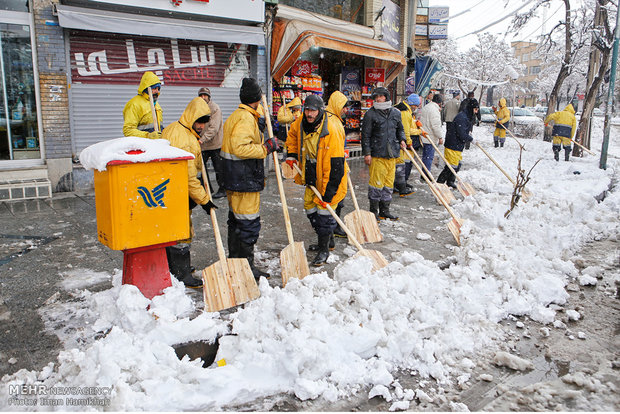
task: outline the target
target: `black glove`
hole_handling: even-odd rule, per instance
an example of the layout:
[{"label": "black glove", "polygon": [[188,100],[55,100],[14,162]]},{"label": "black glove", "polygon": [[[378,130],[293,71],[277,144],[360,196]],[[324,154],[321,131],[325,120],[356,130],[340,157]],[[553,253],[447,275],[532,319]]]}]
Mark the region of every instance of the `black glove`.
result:
[{"label": "black glove", "polygon": [[263,133],[266,127],[266,119],[263,117],[259,117],[258,120],[258,126],[260,131]]},{"label": "black glove", "polygon": [[277,138],[273,137],[269,139],[263,144],[267,151],[267,155],[271,154],[272,153],[278,149],[278,145]]},{"label": "black glove", "polygon": [[206,213],[210,215],[212,209],[216,209],[218,208],[211,200],[207,203],[205,204],[200,206],[206,211]]}]

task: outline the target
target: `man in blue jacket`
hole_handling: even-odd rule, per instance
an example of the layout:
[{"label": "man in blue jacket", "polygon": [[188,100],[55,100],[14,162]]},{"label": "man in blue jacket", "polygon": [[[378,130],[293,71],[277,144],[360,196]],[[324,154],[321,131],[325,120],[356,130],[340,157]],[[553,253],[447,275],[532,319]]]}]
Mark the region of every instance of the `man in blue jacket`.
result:
[{"label": "man in blue jacket", "polygon": [[[473,120],[468,116],[469,112],[475,115],[479,112],[479,103],[474,99],[468,102],[467,107],[462,109],[453,120],[453,124],[451,129],[447,131],[444,147],[445,147],[444,154],[446,160],[453,168],[457,172],[459,171],[462,158],[462,152],[466,143],[473,143],[474,140],[470,133]],[[452,188],[456,188],[455,179],[457,179],[447,165],[446,165],[437,179],[437,183],[445,183]]]}]

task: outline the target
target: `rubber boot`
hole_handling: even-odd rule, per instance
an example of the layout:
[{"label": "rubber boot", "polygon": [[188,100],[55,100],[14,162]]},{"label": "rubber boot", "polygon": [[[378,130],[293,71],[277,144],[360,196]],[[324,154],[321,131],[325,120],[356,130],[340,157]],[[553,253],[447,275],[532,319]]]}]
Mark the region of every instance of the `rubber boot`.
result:
[{"label": "rubber boot", "polygon": [[553,145],[552,148],[554,155],[554,159],[557,161],[559,161],[559,155],[561,148],[559,145]]},{"label": "rubber boot", "polygon": [[570,154],[571,150],[571,147],[566,147],[564,148],[565,156],[565,161],[569,161]]},{"label": "rubber boot", "polygon": [[504,141],[502,141],[504,140],[500,141],[500,147],[502,147],[503,149],[504,145]]},{"label": "rubber boot", "polygon": [[457,185],[455,183],[456,176],[451,172],[453,171],[448,171],[449,175],[446,182],[446,185],[451,188],[456,189],[457,187]]},{"label": "rubber boot", "polygon": [[398,217],[390,213],[390,201],[383,201],[379,202],[379,218],[382,219],[398,220]]},{"label": "rubber boot", "polygon": [[[335,229],[334,229],[333,233],[334,237],[347,238],[346,232],[341,228],[339,224],[338,223]],[[341,217],[341,213],[343,206],[343,204],[344,203],[340,202],[335,210],[336,213],[338,217]],[[334,246],[333,239],[333,237],[331,242],[330,240],[330,247],[333,251]]]},{"label": "rubber boot", "polygon": [[499,147],[499,141],[500,140],[496,139],[494,141],[494,146],[495,148]]},{"label": "rubber boot", "polygon": [[239,245],[239,249],[240,257],[243,257],[247,259],[253,274],[254,278],[258,281],[260,277],[270,278],[270,275],[267,273],[262,271],[255,267],[254,262],[254,244],[248,244],[240,240]]},{"label": "rubber boot", "polygon": [[240,242],[238,234],[235,229],[229,226],[228,233],[228,247],[229,253],[228,258],[238,258],[242,257],[239,251],[240,250],[239,243]]},{"label": "rubber boot", "polygon": [[187,287],[194,288],[201,288],[203,284],[202,280],[194,278],[190,269],[190,249],[188,245],[184,246],[172,246],[166,247],[166,250],[170,272],[173,275]]},{"label": "rubber boot", "polygon": [[377,200],[370,200],[369,198],[369,205],[370,203],[369,209],[375,216],[377,221],[379,221],[380,220],[379,215],[379,201]]},{"label": "rubber boot", "polygon": [[436,181],[438,182],[436,183],[445,183],[448,179],[451,172],[447,166],[446,165],[438,177]]},{"label": "rubber boot", "polygon": [[[331,252],[335,249],[335,243],[334,234],[332,234],[329,241],[328,247]],[[308,250],[311,251],[319,251],[320,245],[320,239],[316,244],[312,244],[308,246]],[[345,236],[346,238],[346,233]]]},{"label": "rubber boot", "polygon": [[332,233],[327,235],[319,236],[318,239],[318,252],[314,259],[312,260],[311,264],[314,266],[320,266],[326,263],[329,256],[329,250],[328,246],[331,238],[333,241],[333,237]]}]

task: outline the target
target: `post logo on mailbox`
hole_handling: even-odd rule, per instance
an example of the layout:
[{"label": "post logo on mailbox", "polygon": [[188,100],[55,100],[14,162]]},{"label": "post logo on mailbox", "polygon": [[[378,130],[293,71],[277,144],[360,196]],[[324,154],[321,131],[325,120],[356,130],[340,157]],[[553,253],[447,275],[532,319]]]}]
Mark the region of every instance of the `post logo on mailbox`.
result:
[{"label": "post logo on mailbox", "polygon": [[145,187],[141,186],[137,188],[138,193],[139,193],[147,207],[151,208],[159,206],[165,208],[163,199],[167,184],[171,181],[168,179],[154,187],[151,192]]}]

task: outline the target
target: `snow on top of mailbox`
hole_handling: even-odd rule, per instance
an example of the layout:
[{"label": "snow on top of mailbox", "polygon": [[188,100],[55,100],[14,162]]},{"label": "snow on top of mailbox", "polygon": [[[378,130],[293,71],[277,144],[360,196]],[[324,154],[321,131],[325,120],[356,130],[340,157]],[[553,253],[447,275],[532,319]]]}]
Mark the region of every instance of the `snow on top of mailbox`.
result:
[{"label": "snow on top of mailbox", "polygon": [[193,154],[178,148],[170,146],[169,141],[164,139],[151,139],[136,137],[122,137],[97,143],[85,148],[80,154],[79,159],[84,168],[105,171],[108,163],[112,161],[143,162],[148,162],[161,159],[194,158]]}]

